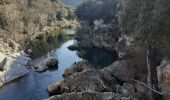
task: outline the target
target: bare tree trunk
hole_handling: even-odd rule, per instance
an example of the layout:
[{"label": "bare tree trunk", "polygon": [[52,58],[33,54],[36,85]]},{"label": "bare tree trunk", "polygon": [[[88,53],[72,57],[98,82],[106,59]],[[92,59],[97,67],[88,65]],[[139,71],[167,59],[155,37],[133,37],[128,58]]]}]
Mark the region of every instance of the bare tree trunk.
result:
[{"label": "bare tree trunk", "polygon": [[[147,45],[147,52],[146,56],[147,64],[148,73],[147,82],[148,87],[157,91],[159,91],[158,83],[157,72],[156,67],[160,64],[158,63],[162,60],[161,59],[158,54],[158,50],[157,52],[156,48],[151,48],[151,46],[149,45]],[[152,92],[154,91],[149,90],[149,100],[162,100],[162,95]]]},{"label": "bare tree trunk", "polygon": [[[152,74],[151,61],[151,56],[150,58],[151,54],[150,51],[150,47],[148,44],[147,49],[146,59],[147,61],[147,66],[148,72],[147,83],[150,88],[154,88],[151,86],[153,85],[152,80]],[[149,100],[154,100],[154,96],[152,91],[150,89],[149,91]]]}]

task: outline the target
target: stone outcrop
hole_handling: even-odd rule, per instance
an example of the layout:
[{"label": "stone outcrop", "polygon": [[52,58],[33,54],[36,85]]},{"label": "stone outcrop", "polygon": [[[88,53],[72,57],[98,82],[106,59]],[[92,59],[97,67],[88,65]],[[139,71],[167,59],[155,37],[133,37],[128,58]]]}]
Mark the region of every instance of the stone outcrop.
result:
[{"label": "stone outcrop", "polygon": [[165,94],[164,98],[165,100],[169,100],[170,98],[170,93],[169,95],[170,91],[170,61],[165,60],[163,61],[162,61],[161,65],[157,67],[158,81],[159,86],[162,92]]},{"label": "stone outcrop", "polygon": [[90,69],[91,67],[87,61],[83,61],[73,64],[71,68],[65,69],[63,76],[65,78],[69,76],[74,74],[75,73],[84,71]]},{"label": "stone outcrop", "polygon": [[4,70],[4,66],[6,62],[6,58],[4,54],[0,53],[0,70],[3,71]]},{"label": "stone outcrop", "polygon": [[38,64],[34,66],[35,71],[40,72],[42,72],[48,69],[48,68],[52,68],[58,66],[58,60],[57,59],[53,57],[50,57],[46,59]]},{"label": "stone outcrop", "polygon": [[104,84],[102,79],[102,75],[99,71],[95,70],[87,70],[89,71],[85,71],[81,73],[79,73],[73,74],[73,75],[66,78],[62,81],[58,83],[59,82],[51,84],[48,88],[48,91],[52,94],[58,94],[69,93],[73,91],[78,92],[86,91],[87,90],[101,92],[101,91],[105,91],[106,87],[107,88],[105,84]]},{"label": "stone outcrop", "polygon": [[94,69],[88,70],[86,70],[82,72],[78,72],[68,77],[67,77],[62,81],[51,84],[48,88],[49,92],[53,94],[58,94],[69,93],[74,91],[75,92],[79,92],[86,91],[86,90],[99,92],[108,91],[113,91],[115,87],[114,83],[115,84],[117,84],[120,82],[127,82],[132,78],[134,78],[134,74],[131,72],[131,68],[127,66],[126,61],[116,61],[111,65],[103,69],[99,70]]},{"label": "stone outcrop", "polygon": [[26,67],[28,62],[30,59],[25,53],[21,52],[20,53],[16,53],[8,55],[3,54],[5,57],[5,61],[6,62],[2,61],[3,65],[2,64],[3,68],[3,71],[0,72],[0,86],[1,86],[6,83],[10,83],[9,82],[25,75],[29,73],[29,71]]},{"label": "stone outcrop", "polygon": [[[78,29],[78,30],[77,34],[75,38],[78,42],[79,47],[82,48],[91,47],[104,48],[108,50],[114,50],[112,51],[116,50],[116,43],[117,39],[115,38],[113,38],[113,34],[111,34],[109,27],[109,26],[95,30],[89,27],[84,29],[85,28],[82,28]],[[103,34],[104,33],[106,34]]]},{"label": "stone outcrop", "polygon": [[111,92],[101,92],[89,91],[89,90],[81,92],[76,92],[66,93],[59,95],[55,95],[49,98],[48,100],[145,100],[147,99],[147,95],[141,92],[137,91],[135,91],[135,88],[137,88],[133,85],[128,83],[124,83],[123,86],[117,85],[116,84],[115,88],[116,86],[115,91]]},{"label": "stone outcrop", "polygon": [[80,92],[78,93],[71,93],[60,95],[53,96],[48,99],[49,100],[120,100],[120,98],[121,98],[119,94],[116,94],[112,92],[105,92],[101,93],[95,92]]}]

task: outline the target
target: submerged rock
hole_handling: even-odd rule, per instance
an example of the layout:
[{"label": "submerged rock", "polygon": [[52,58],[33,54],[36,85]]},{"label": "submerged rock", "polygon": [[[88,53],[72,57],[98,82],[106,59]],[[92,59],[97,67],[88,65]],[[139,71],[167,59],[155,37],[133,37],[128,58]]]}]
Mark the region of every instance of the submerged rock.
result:
[{"label": "submerged rock", "polygon": [[41,72],[47,70],[48,68],[52,68],[58,66],[58,60],[57,59],[53,57],[50,57],[48,58],[36,65],[34,66],[36,67],[34,67],[37,72]]},{"label": "submerged rock", "polygon": [[80,62],[73,64],[71,68],[65,69],[63,76],[65,78],[69,76],[75,74],[73,73],[81,72],[85,70],[87,70],[91,68],[91,67],[87,61],[80,61]]}]

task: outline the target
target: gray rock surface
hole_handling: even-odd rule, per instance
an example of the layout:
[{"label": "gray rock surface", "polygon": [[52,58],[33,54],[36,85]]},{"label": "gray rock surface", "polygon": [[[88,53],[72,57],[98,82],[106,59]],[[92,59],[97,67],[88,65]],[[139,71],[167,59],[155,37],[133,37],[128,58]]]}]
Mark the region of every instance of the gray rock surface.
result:
[{"label": "gray rock surface", "polygon": [[164,97],[164,100],[169,100],[170,98],[170,93],[169,95],[170,91],[170,61],[165,60],[163,61],[162,61],[161,65],[157,67],[158,81],[159,87],[160,87],[162,92],[166,94]]},{"label": "gray rock surface", "polygon": [[127,82],[132,78],[134,77],[133,73],[129,70],[131,70],[126,63],[126,61],[117,61],[110,65],[110,66],[100,70],[93,69],[89,70],[86,70],[82,72],[78,72],[70,76],[65,78],[63,81],[54,83],[49,86],[48,89],[50,93],[55,94],[69,93],[73,91],[78,92],[86,91],[87,90],[99,92],[106,91],[110,91],[114,89],[114,85],[112,86],[109,85],[112,84],[116,84],[117,82],[116,78],[122,81],[127,81]]},{"label": "gray rock surface", "polygon": [[35,70],[35,71],[40,72],[42,72],[48,69],[48,68],[52,68],[58,66],[58,60],[57,59],[53,57],[50,57],[46,59],[38,64],[34,66]]},{"label": "gray rock surface", "polygon": [[95,92],[81,92],[77,93],[71,93],[60,95],[53,96],[48,99],[49,100],[120,100],[121,98],[119,94],[116,94],[112,92],[105,92],[101,93]]},{"label": "gray rock surface", "polygon": [[21,53],[15,53],[10,55],[6,55],[4,54],[6,58],[6,62],[4,63],[3,68],[4,70],[0,72],[0,84],[1,86],[6,83],[10,83],[9,82],[25,75],[29,73],[29,71],[26,67],[27,64],[30,59],[31,58],[27,57],[27,55],[20,52]]},{"label": "gray rock surface", "polygon": [[85,70],[87,70],[91,68],[91,67],[87,61],[80,61],[80,62],[73,64],[71,68],[65,69],[63,76],[65,78],[69,76],[75,74],[73,73],[81,72]]}]

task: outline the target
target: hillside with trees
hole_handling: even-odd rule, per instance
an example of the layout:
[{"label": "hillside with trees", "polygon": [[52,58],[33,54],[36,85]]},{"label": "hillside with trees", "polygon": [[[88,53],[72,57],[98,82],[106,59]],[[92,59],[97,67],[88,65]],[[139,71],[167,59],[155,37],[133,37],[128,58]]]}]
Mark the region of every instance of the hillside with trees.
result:
[{"label": "hillside with trees", "polygon": [[64,19],[70,20],[74,20],[75,18],[74,12],[71,8],[67,7],[64,7],[59,0],[1,0],[0,3],[0,31],[1,37],[7,38],[9,39],[10,38],[18,43],[23,43],[22,46],[25,45],[23,41],[28,42],[27,39],[27,37],[29,37],[38,32],[38,31],[42,31],[45,26],[51,26],[53,25],[55,21],[59,20],[60,21]]}]

